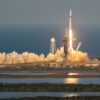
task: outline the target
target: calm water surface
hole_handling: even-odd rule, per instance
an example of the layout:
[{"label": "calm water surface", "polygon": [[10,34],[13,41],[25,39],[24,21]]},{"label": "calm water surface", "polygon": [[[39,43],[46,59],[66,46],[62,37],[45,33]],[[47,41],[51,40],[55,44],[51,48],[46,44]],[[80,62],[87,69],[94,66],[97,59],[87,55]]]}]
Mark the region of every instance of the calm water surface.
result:
[{"label": "calm water surface", "polygon": [[[56,73],[48,72],[37,72],[39,73],[35,72],[0,72],[1,75],[47,75],[54,74]],[[80,73],[67,73],[65,74],[69,76],[74,75],[100,75],[100,73],[98,72],[84,72]]]},{"label": "calm water surface", "polygon": [[45,96],[58,97],[66,97],[79,96],[100,96],[100,92],[0,92],[0,98],[12,98],[25,97],[32,97],[41,96]]},{"label": "calm water surface", "polygon": [[100,78],[0,78],[0,83],[28,83],[26,84],[31,83],[53,83],[62,84],[60,83],[68,84],[72,83],[73,84],[100,84]]},{"label": "calm water surface", "polygon": [[49,75],[53,73],[41,73],[29,72],[0,72],[1,75]]}]

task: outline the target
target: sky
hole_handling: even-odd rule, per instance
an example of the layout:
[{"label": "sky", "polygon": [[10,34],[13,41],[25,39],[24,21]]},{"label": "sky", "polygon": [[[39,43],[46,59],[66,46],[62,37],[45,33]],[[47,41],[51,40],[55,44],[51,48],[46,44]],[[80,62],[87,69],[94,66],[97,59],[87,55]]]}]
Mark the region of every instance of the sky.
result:
[{"label": "sky", "polygon": [[68,15],[69,9],[71,9],[73,10],[73,14],[75,23],[82,23],[80,24],[87,23],[100,23],[99,19],[100,17],[100,8],[99,3],[100,5],[100,0],[0,0],[0,22],[17,22],[15,23],[23,22],[43,23],[61,23],[65,22],[66,16]]},{"label": "sky", "polygon": [[[55,36],[58,42],[58,47],[61,46],[61,40],[65,33],[64,32],[66,27],[66,23],[68,23],[68,19],[69,9],[72,9],[73,13],[73,18],[72,16],[73,24],[73,30],[75,35],[78,40],[78,41],[82,41],[82,47],[81,49],[88,52],[91,55],[100,55],[99,39],[100,35],[100,0],[0,0],[0,29],[2,29],[2,27],[6,30],[8,31],[11,28],[12,29],[16,28],[11,26],[17,25],[17,29],[21,27],[20,26],[24,28],[25,25],[25,29],[28,24],[27,30],[29,30],[30,29],[29,25],[30,26],[34,28],[32,29],[37,28],[43,27],[44,29],[50,26],[51,30],[51,36]],[[31,49],[25,49],[25,46],[28,46],[26,45],[24,45],[24,49],[22,51],[26,50],[30,50],[34,48],[37,48],[35,44],[36,40],[35,39],[35,37],[39,37],[36,39],[49,41],[48,39],[50,38],[50,28],[48,32],[46,30],[46,33],[41,29],[38,30],[42,30],[42,34],[41,32],[37,34],[32,30],[33,34],[30,34],[30,38],[29,39],[28,33],[24,32],[21,33],[21,30],[19,33],[15,32],[10,33],[10,31],[8,32],[0,31],[0,39],[1,39],[0,43],[1,47],[0,46],[1,51],[6,51],[6,50],[10,51],[10,49],[13,50],[13,48],[15,48],[14,51],[15,50],[20,51],[20,50],[16,48],[15,47],[15,46],[19,44],[24,44],[22,41],[16,43],[15,41],[15,40],[18,41],[18,39],[27,39],[27,41],[29,41],[28,45],[30,44],[30,40],[32,43],[32,38],[34,42]],[[6,41],[5,39],[9,39],[3,44],[2,45],[3,40]],[[41,34],[45,35],[41,39]],[[7,45],[8,41],[11,45],[9,46]],[[21,45],[17,47],[20,48],[18,47],[23,48],[23,46]],[[42,50],[44,47],[41,46],[40,50]],[[19,37],[22,36],[24,37],[22,38]],[[6,45],[8,46],[6,49]],[[48,44],[49,45],[49,42],[47,42]],[[48,45],[48,48],[49,50],[49,46]],[[9,37],[9,38],[7,37],[8,35]],[[15,43],[17,44],[13,44],[13,43]],[[35,51],[37,50],[35,49],[34,49]],[[5,27],[6,25],[6,29]],[[54,28],[55,26],[55,30]],[[59,33],[58,31],[59,29]],[[27,37],[28,35],[28,39]]]}]

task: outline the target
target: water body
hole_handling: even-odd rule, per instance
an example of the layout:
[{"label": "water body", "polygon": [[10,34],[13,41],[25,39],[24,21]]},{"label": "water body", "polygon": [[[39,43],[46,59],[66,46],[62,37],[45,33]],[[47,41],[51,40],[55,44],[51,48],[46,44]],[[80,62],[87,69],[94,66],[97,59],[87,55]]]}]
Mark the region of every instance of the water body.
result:
[{"label": "water body", "polygon": [[100,92],[0,92],[0,98],[13,98],[26,97],[30,97],[43,96],[57,97],[66,97],[79,96],[100,96]]},{"label": "water body", "polygon": [[27,72],[0,72],[0,75],[49,75],[53,73],[39,73]]},{"label": "water body", "polygon": [[100,84],[100,78],[0,78],[0,83],[17,83],[15,84],[20,83],[28,83],[26,84],[33,83],[50,83],[63,84]]},{"label": "water body", "polygon": [[[40,73],[42,72],[36,73],[38,72],[0,72],[0,75],[46,75],[55,74],[55,73],[46,72]],[[70,76],[73,75],[75,76],[80,75],[100,75],[100,73],[98,72],[90,72],[92,73],[87,72],[83,72],[81,73],[67,73],[66,75]]]}]

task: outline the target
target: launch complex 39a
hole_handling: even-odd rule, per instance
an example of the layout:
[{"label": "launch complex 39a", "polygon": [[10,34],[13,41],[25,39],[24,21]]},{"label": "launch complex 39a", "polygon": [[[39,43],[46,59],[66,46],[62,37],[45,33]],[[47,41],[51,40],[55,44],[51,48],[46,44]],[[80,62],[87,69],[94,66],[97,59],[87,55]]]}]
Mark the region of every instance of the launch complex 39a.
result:
[{"label": "launch complex 39a", "polygon": [[[97,67],[95,66],[100,66],[100,60],[96,59],[92,59],[88,57],[90,56],[88,54],[84,52],[79,50],[80,47],[82,43],[80,41],[78,44],[76,50],[73,45],[74,45],[75,36],[74,38],[74,36],[75,32],[73,35],[72,22],[72,10],[70,9],[68,22],[67,26],[69,27],[66,27],[65,35],[62,42],[63,42],[63,45],[61,49],[57,52],[55,48],[56,48],[56,42],[55,38],[51,38],[51,43],[50,50],[51,54],[54,54],[55,55],[60,52],[61,55],[61,52],[64,59],[62,61],[62,66],[78,66],[76,67],[81,66],[86,66],[86,67],[90,66]],[[55,65],[59,63],[55,62]],[[59,60],[58,62],[60,62]]]},{"label": "launch complex 39a", "polygon": [[15,52],[7,53],[8,54],[4,53],[0,53],[0,66],[9,66],[14,65],[19,66],[23,65],[21,66],[33,66],[48,67],[46,66],[57,68],[55,67],[59,68],[59,67],[61,68],[66,67],[64,68],[73,67],[81,67],[82,69],[82,65],[84,67],[90,67],[92,66],[94,68],[98,67],[99,69],[100,64],[100,60],[98,59],[91,59],[88,54],[88,53],[81,51],[80,52],[80,47],[82,43],[80,42],[78,43],[76,49],[74,45],[76,43],[74,43],[75,38],[78,38],[73,36],[78,33],[73,33],[72,22],[72,11],[70,8],[69,15],[67,22],[68,22],[66,26],[67,26],[64,35],[65,33],[64,39],[63,37],[62,42],[63,46],[57,49],[56,48],[56,39],[54,37],[50,39],[50,53],[47,53],[49,54],[45,56],[44,54],[39,55],[34,53],[24,52],[21,54],[18,53],[14,51]]}]

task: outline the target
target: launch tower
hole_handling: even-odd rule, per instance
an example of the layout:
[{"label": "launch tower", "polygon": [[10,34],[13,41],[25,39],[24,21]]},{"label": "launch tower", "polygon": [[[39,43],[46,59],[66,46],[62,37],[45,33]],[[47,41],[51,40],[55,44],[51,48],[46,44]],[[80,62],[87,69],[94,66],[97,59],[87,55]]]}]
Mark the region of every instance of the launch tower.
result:
[{"label": "launch tower", "polygon": [[64,52],[64,56],[67,57],[68,53],[68,37],[66,35],[63,40]]}]

